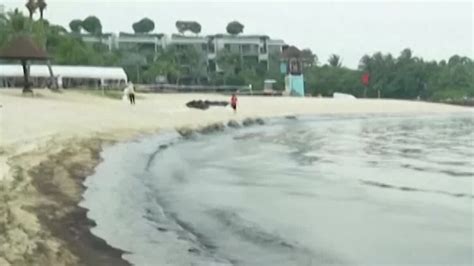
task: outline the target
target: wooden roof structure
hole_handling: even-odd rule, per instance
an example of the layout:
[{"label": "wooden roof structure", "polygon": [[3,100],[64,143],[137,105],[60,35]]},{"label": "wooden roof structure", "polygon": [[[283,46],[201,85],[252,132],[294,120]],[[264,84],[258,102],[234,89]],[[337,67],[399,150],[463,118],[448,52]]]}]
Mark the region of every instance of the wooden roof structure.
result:
[{"label": "wooden roof structure", "polygon": [[48,60],[49,57],[46,51],[38,46],[31,37],[23,35],[24,36],[19,36],[10,41],[4,48],[0,50],[0,59],[19,60],[23,61],[26,60]]},{"label": "wooden roof structure", "polygon": [[287,46],[289,47],[284,47],[282,53],[282,58],[286,59],[293,58],[301,58],[302,56],[302,54],[300,50],[295,46]]},{"label": "wooden roof structure", "polygon": [[[23,69],[24,79],[24,84],[23,93],[32,93],[31,86],[29,79],[29,70],[27,66],[27,61],[32,60],[49,60],[49,57],[46,51],[35,44],[34,40],[30,36],[24,35],[20,35],[11,40],[7,45],[0,50],[0,59],[15,60],[20,60]],[[52,70],[50,70],[50,75],[52,79],[53,77]],[[57,90],[57,85],[55,82],[55,87]]]}]

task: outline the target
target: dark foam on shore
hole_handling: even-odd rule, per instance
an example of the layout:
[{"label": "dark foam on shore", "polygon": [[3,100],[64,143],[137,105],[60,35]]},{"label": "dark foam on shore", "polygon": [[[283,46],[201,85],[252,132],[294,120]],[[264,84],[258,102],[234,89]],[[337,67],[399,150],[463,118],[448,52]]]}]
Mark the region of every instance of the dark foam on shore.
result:
[{"label": "dark foam on shore", "polygon": [[[32,179],[32,183],[38,193],[38,205],[34,210],[42,227],[56,239],[61,241],[62,249],[58,254],[50,255],[56,250],[51,250],[46,241],[38,247],[39,255],[29,260],[32,265],[62,264],[67,265],[106,265],[125,266],[130,264],[122,259],[123,251],[110,246],[102,239],[92,234],[90,229],[97,224],[87,217],[87,209],[78,206],[82,192],[85,188],[82,183],[86,177],[92,174],[95,166],[101,161],[100,154],[103,141],[97,139],[78,141],[69,141],[62,150],[47,157],[47,159],[36,166],[29,169],[28,173]],[[41,256],[50,256],[46,261],[42,261]],[[68,258],[69,251],[74,257]]]}]

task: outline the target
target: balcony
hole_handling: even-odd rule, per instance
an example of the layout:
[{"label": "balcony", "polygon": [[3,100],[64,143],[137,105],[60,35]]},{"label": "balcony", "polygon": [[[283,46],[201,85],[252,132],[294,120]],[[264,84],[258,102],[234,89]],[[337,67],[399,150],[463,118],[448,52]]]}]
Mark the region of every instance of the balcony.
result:
[{"label": "balcony", "polygon": [[241,45],[241,51],[243,56],[258,56],[259,54],[259,49],[258,45],[243,44],[245,45]]}]

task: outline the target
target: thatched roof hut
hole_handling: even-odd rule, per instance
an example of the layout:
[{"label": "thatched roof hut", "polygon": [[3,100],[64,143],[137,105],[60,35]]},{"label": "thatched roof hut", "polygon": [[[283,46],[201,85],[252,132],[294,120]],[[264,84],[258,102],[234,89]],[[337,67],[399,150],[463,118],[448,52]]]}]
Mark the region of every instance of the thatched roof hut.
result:
[{"label": "thatched roof hut", "polygon": [[45,50],[36,45],[32,38],[26,35],[22,35],[15,38],[10,41],[4,48],[0,50],[0,59],[14,60],[18,60],[22,63],[24,78],[24,86],[23,93],[32,92],[30,87],[29,76],[27,65],[27,60],[48,60],[49,57]]},{"label": "thatched roof hut", "polygon": [[15,60],[48,60],[49,57],[45,50],[37,46],[31,37],[25,36],[20,36],[15,38],[7,44],[4,48],[0,50],[0,58],[4,59]]},{"label": "thatched roof hut", "polygon": [[283,47],[282,56],[282,58],[286,59],[295,58],[301,58],[302,56],[302,54],[300,50],[295,46],[285,46],[287,47]]}]

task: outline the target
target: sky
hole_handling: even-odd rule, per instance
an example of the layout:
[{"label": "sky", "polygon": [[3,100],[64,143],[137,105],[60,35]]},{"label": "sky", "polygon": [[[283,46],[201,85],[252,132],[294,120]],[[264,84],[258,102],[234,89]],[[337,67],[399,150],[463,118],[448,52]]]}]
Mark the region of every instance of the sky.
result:
[{"label": "sky", "polygon": [[[147,16],[155,22],[155,32],[170,34],[177,32],[175,25],[176,20],[197,20],[202,26],[202,35],[223,33],[228,22],[236,19],[245,25],[244,34],[264,34],[277,39],[282,39],[287,43],[301,48],[310,48],[318,57],[320,62],[325,63],[331,54],[336,54],[342,57],[344,67],[356,68],[361,57],[365,54],[372,54],[378,51],[398,56],[404,48],[411,48],[415,55],[422,57],[426,60],[436,60],[447,59],[454,54],[473,57],[474,31],[473,25],[474,7],[473,1],[458,2],[454,1],[352,1],[251,1],[247,0],[233,1],[189,1],[140,0],[136,1],[114,0],[47,0],[48,5],[45,16],[49,21],[67,27],[71,19],[83,19],[90,15],[95,15],[101,20],[104,32],[132,32],[131,24]],[[7,10],[18,8],[28,13],[24,6],[26,0],[0,0]]]}]

